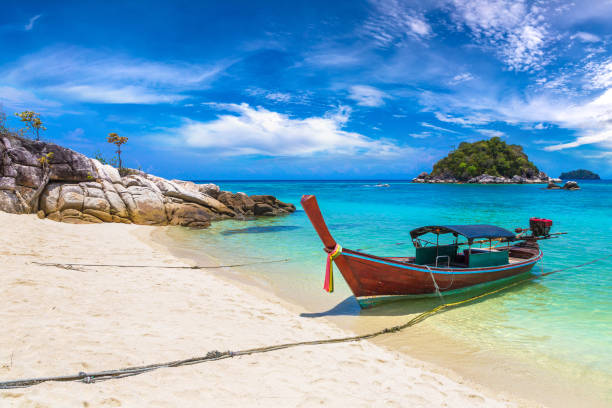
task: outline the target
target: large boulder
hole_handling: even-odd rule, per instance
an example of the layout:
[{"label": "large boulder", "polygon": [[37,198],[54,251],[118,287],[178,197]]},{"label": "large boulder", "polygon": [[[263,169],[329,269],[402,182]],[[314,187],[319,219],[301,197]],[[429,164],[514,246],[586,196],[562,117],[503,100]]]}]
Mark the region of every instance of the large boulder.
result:
[{"label": "large boulder", "polygon": [[224,191],[217,194],[217,199],[225,205],[233,210],[237,214],[245,216],[254,215],[255,201],[248,196],[244,193],[239,192],[234,194],[230,192]]},{"label": "large boulder", "polygon": [[209,213],[202,207],[192,203],[182,204],[172,203],[165,204],[167,214],[168,224],[173,225],[184,226],[194,228],[204,228],[209,226],[211,217]]},{"label": "large boulder", "polygon": [[259,215],[279,215],[296,211],[292,204],[283,203],[272,196],[257,196],[249,197],[243,193],[222,192],[216,184],[198,184],[188,181],[163,179],[137,170],[124,169],[120,172],[115,168],[55,144],[34,141],[7,133],[0,135],[0,210],[15,213],[38,213],[39,217],[46,217],[53,220],[74,223],[120,222],[153,225],[177,225],[198,228],[207,227],[212,220]]},{"label": "large boulder", "polygon": [[[254,215],[275,215],[286,214],[291,213],[295,211],[295,207],[293,204],[287,203],[282,202],[275,197],[270,195],[251,195],[250,197],[255,203],[254,211]],[[272,212],[268,210],[269,207],[272,208]]]}]

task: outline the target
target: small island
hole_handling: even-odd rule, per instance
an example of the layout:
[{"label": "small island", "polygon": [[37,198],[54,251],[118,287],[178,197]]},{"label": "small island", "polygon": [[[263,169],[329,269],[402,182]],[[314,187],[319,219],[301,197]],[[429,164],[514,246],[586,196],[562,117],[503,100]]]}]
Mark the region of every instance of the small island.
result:
[{"label": "small island", "polygon": [[580,180],[600,180],[600,176],[595,173],[585,169],[578,169],[572,171],[560,173],[562,174],[558,177],[563,180],[573,179]]},{"label": "small island", "polygon": [[464,142],[456,149],[435,164],[430,174],[423,172],[412,181],[419,183],[464,183],[497,184],[544,183],[561,180],[551,179],[531,162],[521,146],[513,144],[507,144],[498,137],[494,137],[488,140],[483,140],[472,143]]}]

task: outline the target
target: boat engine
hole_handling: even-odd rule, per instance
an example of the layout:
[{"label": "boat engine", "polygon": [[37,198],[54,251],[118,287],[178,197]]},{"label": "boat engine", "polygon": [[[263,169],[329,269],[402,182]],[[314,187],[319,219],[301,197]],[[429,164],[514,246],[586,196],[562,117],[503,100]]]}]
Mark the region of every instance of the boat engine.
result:
[{"label": "boat engine", "polygon": [[552,220],[532,217],[529,221],[530,228],[534,237],[541,237],[550,235],[550,231],[552,224]]}]

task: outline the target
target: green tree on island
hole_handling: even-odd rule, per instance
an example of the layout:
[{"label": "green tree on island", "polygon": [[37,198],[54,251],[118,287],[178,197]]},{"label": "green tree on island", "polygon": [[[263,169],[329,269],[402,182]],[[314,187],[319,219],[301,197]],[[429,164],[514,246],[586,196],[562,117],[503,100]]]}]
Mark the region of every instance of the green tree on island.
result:
[{"label": "green tree on island", "polygon": [[527,177],[535,176],[540,170],[530,161],[520,145],[508,145],[498,137],[493,138],[472,143],[464,142],[446,157],[437,162],[433,167],[432,176],[453,177],[461,181],[466,181],[472,177],[484,174],[497,177],[501,176],[510,178],[516,175]]},{"label": "green tree on island", "polygon": [[[36,112],[27,110],[20,113],[15,113],[16,116],[20,118],[21,121],[25,123],[28,129],[35,135],[36,141],[40,141],[40,131],[48,130],[43,126],[43,122],[40,118],[40,114]],[[23,134],[25,129],[22,129],[22,134]]]},{"label": "green tree on island", "polygon": [[108,142],[116,145],[117,147],[117,151],[116,151],[118,159],[119,169],[122,169],[121,150],[121,146],[127,142],[129,138],[119,136],[117,133],[113,132],[108,134],[107,140]]}]

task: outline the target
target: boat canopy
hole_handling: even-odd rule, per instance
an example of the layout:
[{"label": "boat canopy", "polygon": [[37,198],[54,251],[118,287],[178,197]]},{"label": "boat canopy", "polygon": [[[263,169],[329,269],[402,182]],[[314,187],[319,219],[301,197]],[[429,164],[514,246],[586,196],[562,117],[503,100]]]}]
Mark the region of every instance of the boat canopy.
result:
[{"label": "boat canopy", "polygon": [[410,234],[413,240],[422,235],[429,233],[442,234],[451,233],[455,236],[461,235],[465,237],[470,241],[477,238],[493,239],[496,238],[505,238],[508,240],[514,240],[516,237],[514,233],[503,228],[492,225],[481,224],[479,225],[449,225],[427,226],[422,227],[412,230]]}]

